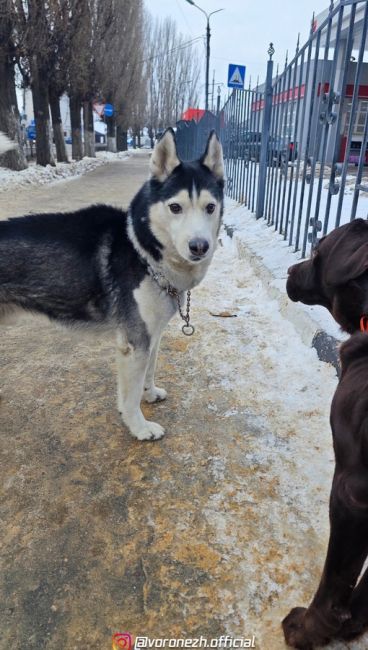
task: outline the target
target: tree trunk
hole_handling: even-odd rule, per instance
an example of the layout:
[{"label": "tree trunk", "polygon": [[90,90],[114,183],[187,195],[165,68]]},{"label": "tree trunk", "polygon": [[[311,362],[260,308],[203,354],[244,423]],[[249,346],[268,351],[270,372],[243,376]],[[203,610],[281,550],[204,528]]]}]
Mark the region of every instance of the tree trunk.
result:
[{"label": "tree trunk", "polygon": [[60,110],[60,100],[58,96],[50,89],[49,93],[49,97],[52,121],[52,125],[54,140],[56,148],[56,154],[58,162],[68,162],[68,160],[65,143],[64,134]]},{"label": "tree trunk", "polygon": [[71,121],[72,143],[72,158],[76,160],[81,160],[83,157],[83,145],[82,141],[81,120],[81,101],[80,97],[75,95],[71,95],[69,100],[70,104],[70,117]]},{"label": "tree trunk", "polygon": [[117,151],[116,132],[116,119],[115,114],[110,117],[105,117],[107,128],[107,150],[114,153]]},{"label": "tree trunk", "polygon": [[95,150],[95,137],[92,105],[91,101],[83,101],[83,119],[84,139],[85,155],[89,157],[96,157]]},{"label": "tree trunk", "polygon": [[149,127],[148,134],[150,139],[151,147],[152,148],[154,148],[154,135],[152,127]]},{"label": "tree trunk", "polygon": [[[12,139],[18,141],[19,147],[8,152],[1,157],[1,165],[16,171],[27,168],[27,163],[23,148],[23,141],[20,126],[19,113],[17,103],[14,76],[14,67],[6,51],[0,48],[0,130],[6,133]],[[0,27],[0,36],[2,31]]]},{"label": "tree trunk", "polygon": [[128,134],[126,130],[120,125],[118,125],[117,128],[117,150],[120,151],[124,151],[128,150],[128,146],[127,141]]},{"label": "tree trunk", "polygon": [[138,148],[141,148],[141,133],[140,129],[137,129],[137,136]]},{"label": "tree trunk", "polygon": [[51,147],[50,129],[49,106],[48,87],[45,76],[38,67],[37,55],[32,56],[32,64],[31,69],[32,81],[31,85],[34,111],[36,127],[36,163],[43,166],[49,165],[55,165]]}]

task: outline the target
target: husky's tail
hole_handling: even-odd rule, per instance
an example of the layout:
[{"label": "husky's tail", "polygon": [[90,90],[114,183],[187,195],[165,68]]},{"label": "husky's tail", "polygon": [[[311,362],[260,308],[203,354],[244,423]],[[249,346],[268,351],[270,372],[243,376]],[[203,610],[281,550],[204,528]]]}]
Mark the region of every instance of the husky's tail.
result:
[{"label": "husky's tail", "polygon": [[17,143],[9,139],[5,134],[0,131],[0,156],[9,150],[16,148],[17,144]]}]

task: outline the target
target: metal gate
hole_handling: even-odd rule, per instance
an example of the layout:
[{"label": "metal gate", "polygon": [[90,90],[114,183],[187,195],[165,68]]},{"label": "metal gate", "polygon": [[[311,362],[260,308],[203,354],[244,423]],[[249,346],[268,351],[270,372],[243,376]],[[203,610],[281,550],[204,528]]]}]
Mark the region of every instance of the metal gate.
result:
[{"label": "metal gate", "polygon": [[249,89],[234,91],[225,105],[223,111],[220,135],[223,146],[227,182],[226,189],[228,195],[245,204],[254,212],[256,204],[258,174],[261,151],[261,142],[262,116],[261,111],[256,111],[255,107],[264,103],[264,93]]},{"label": "metal gate", "polygon": [[227,147],[229,127],[225,126],[221,135],[225,153],[229,196],[246,205],[258,218],[263,217],[303,257],[316,245],[319,233],[324,234],[343,223],[368,214],[368,175],[363,168],[368,162],[367,142],[368,138],[368,59],[366,47],[368,18],[368,2],[364,0],[341,0],[334,5],[333,1],[318,25],[313,16],[309,39],[301,48],[297,42],[295,57],[289,62],[285,61],[284,70],[273,79],[272,45],[270,49],[266,83],[251,95],[250,92],[234,91],[224,108],[225,119],[240,136],[242,142],[244,119],[240,106],[250,104],[251,108],[247,113],[246,124],[254,148],[245,145],[244,151]]},{"label": "metal gate", "polygon": [[[270,45],[266,82],[255,89],[234,90],[217,118],[217,128],[224,148],[228,195],[243,204],[283,236],[284,240],[305,258],[318,240],[319,234],[325,234],[335,227],[359,217],[368,218],[368,174],[365,170],[368,163],[368,50],[366,46],[368,18],[368,0],[340,0],[331,4],[318,20],[313,16],[309,38],[303,46],[297,43],[295,55],[290,62],[286,59],[284,69],[274,75],[272,58],[275,50]],[[193,146],[185,158],[195,157]]]}]

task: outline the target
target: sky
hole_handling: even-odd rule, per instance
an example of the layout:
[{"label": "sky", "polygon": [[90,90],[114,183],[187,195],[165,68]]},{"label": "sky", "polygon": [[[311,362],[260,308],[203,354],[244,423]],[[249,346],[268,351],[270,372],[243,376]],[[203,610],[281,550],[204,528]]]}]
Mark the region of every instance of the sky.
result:
[{"label": "sky", "polygon": [[[328,7],[330,0],[196,0],[197,4],[208,13],[223,8],[221,12],[212,16],[210,20],[211,34],[210,82],[215,69],[215,81],[224,84],[221,88],[222,96],[227,95],[227,79],[228,63],[246,65],[246,88],[251,75],[252,88],[256,85],[257,75],[261,84],[265,79],[268,44],[273,41],[275,50],[274,61],[283,67],[285,61],[286,50],[293,54],[295,50],[298,33],[301,33],[301,43],[307,41],[313,10],[317,15]],[[185,0],[145,0],[146,7],[153,17],[163,18],[170,15],[176,22],[180,31],[190,39],[206,34],[206,18],[196,7],[192,6]],[[204,105],[205,46],[199,42],[198,50],[201,56],[203,75],[200,91],[202,101]],[[217,94],[217,84],[214,93]]]}]

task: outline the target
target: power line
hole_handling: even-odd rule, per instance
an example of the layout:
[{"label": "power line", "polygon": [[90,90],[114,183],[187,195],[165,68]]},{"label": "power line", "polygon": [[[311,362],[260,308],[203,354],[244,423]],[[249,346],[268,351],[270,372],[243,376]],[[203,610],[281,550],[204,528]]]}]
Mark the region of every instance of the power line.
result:
[{"label": "power line", "polygon": [[176,3],[186,23],[190,33],[193,35],[187,17],[186,13],[184,12],[182,7],[181,6],[179,2],[179,0],[176,0]]},{"label": "power line", "polygon": [[[165,52],[165,54],[169,54],[176,51],[184,49],[201,40],[203,40],[203,36],[199,36],[189,41],[185,42],[179,46]],[[160,54],[155,55],[146,59],[141,60],[137,63],[142,63],[158,58],[162,56],[161,52]]]}]

